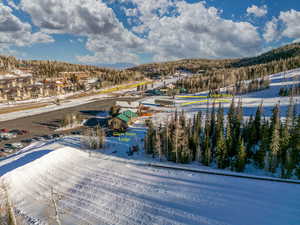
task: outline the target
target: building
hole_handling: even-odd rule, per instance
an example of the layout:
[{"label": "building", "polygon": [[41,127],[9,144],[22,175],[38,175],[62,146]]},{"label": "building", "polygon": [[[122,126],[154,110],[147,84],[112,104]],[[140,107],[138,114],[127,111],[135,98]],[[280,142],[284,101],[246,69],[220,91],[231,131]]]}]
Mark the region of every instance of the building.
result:
[{"label": "building", "polygon": [[125,131],[131,123],[135,121],[138,116],[138,115],[130,110],[126,110],[117,116],[108,121],[108,125],[110,129],[114,130]]},{"label": "building", "polygon": [[174,106],[175,104],[174,100],[166,99],[155,99],[155,104],[159,105],[160,106]]}]

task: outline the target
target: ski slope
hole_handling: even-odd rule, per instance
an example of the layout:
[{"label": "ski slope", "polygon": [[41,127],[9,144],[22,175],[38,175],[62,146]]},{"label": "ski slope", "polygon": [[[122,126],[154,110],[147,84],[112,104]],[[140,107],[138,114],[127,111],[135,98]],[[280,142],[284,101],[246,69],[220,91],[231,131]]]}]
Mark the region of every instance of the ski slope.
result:
[{"label": "ski slope", "polygon": [[[81,149],[78,137],[68,137],[46,143],[38,142],[5,159],[0,162],[0,178],[6,185],[9,191],[9,195],[16,208],[16,212],[29,224],[54,224],[55,208],[52,203],[53,198],[57,204],[57,210],[61,224],[65,225],[102,224],[121,225],[152,224],[165,225],[190,224],[229,225],[277,224],[298,225],[300,220],[300,185],[270,182],[218,176],[166,169],[160,169],[147,166],[147,158],[141,153],[132,157],[126,156],[127,146],[108,139],[107,151],[92,153]],[[112,151],[117,151],[114,155]]]},{"label": "ski slope", "polygon": [[[249,117],[250,115],[254,115],[256,111],[258,106],[263,102],[263,110],[264,116],[269,117],[272,115],[272,110],[276,104],[280,104],[281,117],[285,117],[288,108],[290,97],[283,97],[279,96],[280,88],[287,88],[300,83],[300,69],[297,69],[285,72],[271,75],[269,76],[270,80],[270,88],[263,90],[249,93],[237,96],[235,98],[236,104],[240,98],[243,106],[243,112],[245,117]],[[214,99],[204,98],[195,98],[190,99],[186,98],[176,97],[174,101],[175,103],[175,108],[166,108],[155,105],[155,99],[170,99],[170,97],[162,96],[155,96],[144,99],[143,103],[148,106],[156,110],[167,112],[171,112],[184,110],[188,116],[192,116],[196,112],[201,111],[206,112],[207,106],[212,107]],[[218,100],[220,100],[226,114],[232,101],[232,97],[228,97],[226,98],[221,98],[216,100],[216,106],[218,106]],[[296,111],[300,113],[300,96],[294,96],[293,100],[294,100]],[[200,93],[181,95],[182,96],[207,96],[209,91],[205,91]],[[161,117],[163,122],[169,115],[160,114],[154,119],[160,121]],[[227,89],[222,87],[221,91],[225,91]],[[192,103],[192,104],[182,105],[187,103]],[[193,102],[199,101],[198,103],[194,103]]]}]

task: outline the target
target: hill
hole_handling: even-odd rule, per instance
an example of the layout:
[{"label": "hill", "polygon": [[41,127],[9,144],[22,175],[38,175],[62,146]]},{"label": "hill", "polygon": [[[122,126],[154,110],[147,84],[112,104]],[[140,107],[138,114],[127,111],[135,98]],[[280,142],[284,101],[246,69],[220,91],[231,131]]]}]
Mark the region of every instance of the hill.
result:
[{"label": "hill", "polygon": [[268,62],[283,60],[295,57],[300,56],[300,43],[294,43],[272,50],[255,57],[246,58],[238,60],[237,62],[233,62],[232,65],[234,67],[250,66],[260,64],[270,63]]},{"label": "hill", "polygon": [[[187,70],[194,73],[201,72],[213,71],[223,69],[231,69],[239,67],[248,67],[258,65],[273,63],[277,61],[290,60],[297,61],[299,64],[300,50],[300,43],[294,43],[292,44],[286,45],[276,49],[274,49],[258,56],[238,59],[224,59],[220,60],[216,59],[215,60],[209,59],[185,59],[176,61],[172,61],[159,63],[146,64],[131,68],[130,69],[135,71],[139,71],[144,73],[148,75],[156,74],[167,75],[177,70]],[[296,66],[293,68],[288,68],[291,69],[298,68]]]}]

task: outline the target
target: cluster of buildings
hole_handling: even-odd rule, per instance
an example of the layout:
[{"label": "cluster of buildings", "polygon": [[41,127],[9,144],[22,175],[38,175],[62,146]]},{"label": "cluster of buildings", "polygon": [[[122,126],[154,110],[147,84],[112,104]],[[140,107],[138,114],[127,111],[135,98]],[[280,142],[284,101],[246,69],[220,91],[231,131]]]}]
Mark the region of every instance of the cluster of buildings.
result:
[{"label": "cluster of buildings", "polygon": [[53,96],[63,95],[72,92],[80,90],[86,90],[95,89],[99,83],[96,79],[91,79],[88,73],[82,72],[64,72],[58,73],[57,77],[44,79],[40,78],[36,78],[32,75],[32,71],[28,69],[18,69],[13,71],[9,73],[0,71],[0,102],[18,101]]}]

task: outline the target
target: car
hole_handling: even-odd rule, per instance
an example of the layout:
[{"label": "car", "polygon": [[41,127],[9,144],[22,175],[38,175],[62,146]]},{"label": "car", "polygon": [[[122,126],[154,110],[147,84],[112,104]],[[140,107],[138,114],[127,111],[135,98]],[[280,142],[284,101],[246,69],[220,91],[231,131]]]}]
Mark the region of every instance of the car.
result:
[{"label": "car", "polygon": [[14,151],[14,149],[4,149],[4,152],[7,153],[13,153]]},{"label": "car", "polygon": [[42,139],[48,140],[52,139],[52,136],[50,135],[44,135],[40,137],[44,138]]},{"label": "car", "polygon": [[19,142],[14,142],[16,143],[12,143],[11,145],[13,149],[19,149],[23,147],[23,144]]},{"label": "car", "polygon": [[7,143],[3,146],[6,148],[12,148],[12,145],[9,143]]},{"label": "car", "polygon": [[21,140],[21,142],[26,143],[30,143],[34,140],[30,139],[23,139],[25,140]]},{"label": "car", "polygon": [[9,138],[5,136],[1,137],[0,136],[1,141],[4,140],[2,141],[9,140]]},{"label": "car", "polygon": [[8,132],[16,135],[23,135],[24,134],[21,130],[15,129]]},{"label": "car", "polygon": [[1,132],[0,134],[0,138],[7,140],[13,138],[17,137],[17,134],[8,132]]},{"label": "car", "polygon": [[61,136],[58,134],[53,134],[52,137],[55,138],[59,138]]},{"label": "car", "polygon": [[5,128],[4,129],[0,129],[0,132],[7,133],[9,132],[9,130]]},{"label": "car", "polygon": [[74,135],[80,135],[81,133],[81,131],[72,131],[71,134]]},{"label": "car", "polygon": [[38,136],[33,138],[32,139],[36,141],[40,141],[44,140],[42,137]]}]

